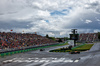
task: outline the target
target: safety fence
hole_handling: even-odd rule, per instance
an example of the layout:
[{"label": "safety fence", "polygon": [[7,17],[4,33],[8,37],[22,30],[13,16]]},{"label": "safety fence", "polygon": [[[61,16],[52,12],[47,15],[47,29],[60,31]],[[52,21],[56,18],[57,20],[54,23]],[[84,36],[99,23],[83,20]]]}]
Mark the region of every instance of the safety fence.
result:
[{"label": "safety fence", "polygon": [[66,43],[61,43],[63,44],[56,44],[47,46],[37,47],[25,49],[23,49],[12,51],[4,52],[0,53],[0,57],[9,56],[14,54],[21,53],[25,52],[32,51],[44,48],[52,47],[57,46],[64,45]]}]

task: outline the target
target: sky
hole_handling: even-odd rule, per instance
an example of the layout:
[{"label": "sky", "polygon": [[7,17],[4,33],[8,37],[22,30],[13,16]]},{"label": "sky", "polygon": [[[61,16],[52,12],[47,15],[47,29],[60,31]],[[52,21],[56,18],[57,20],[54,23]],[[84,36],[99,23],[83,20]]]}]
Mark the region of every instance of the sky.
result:
[{"label": "sky", "polygon": [[13,30],[12,32],[29,33],[33,33],[35,32],[40,35],[45,36],[47,33],[49,36],[56,37],[68,37],[71,32],[71,29],[77,29],[77,32],[80,33],[95,33],[100,31],[100,0],[0,0],[0,32],[10,32],[11,28]]}]

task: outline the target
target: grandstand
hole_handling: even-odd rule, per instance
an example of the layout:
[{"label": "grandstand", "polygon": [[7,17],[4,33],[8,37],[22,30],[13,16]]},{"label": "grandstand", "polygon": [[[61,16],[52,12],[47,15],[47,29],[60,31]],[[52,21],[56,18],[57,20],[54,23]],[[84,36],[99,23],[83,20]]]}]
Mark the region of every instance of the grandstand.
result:
[{"label": "grandstand", "polygon": [[99,40],[98,37],[98,33],[83,33],[79,35],[79,40],[78,41],[83,42],[92,43],[90,42],[95,42]]},{"label": "grandstand", "polygon": [[0,49],[19,49],[23,47],[37,46],[42,45],[43,46],[44,45],[48,45],[57,43],[57,42],[47,38],[40,35],[27,33],[22,33],[24,34],[20,33],[14,33],[10,32],[4,33],[6,32],[0,32]]}]

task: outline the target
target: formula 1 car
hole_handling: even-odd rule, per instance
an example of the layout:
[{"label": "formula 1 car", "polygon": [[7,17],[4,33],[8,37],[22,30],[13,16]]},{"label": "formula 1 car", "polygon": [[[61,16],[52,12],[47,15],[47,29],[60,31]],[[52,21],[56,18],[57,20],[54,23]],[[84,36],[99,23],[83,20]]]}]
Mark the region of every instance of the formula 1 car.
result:
[{"label": "formula 1 car", "polygon": [[80,51],[71,51],[73,52],[69,52],[69,54],[80,54]]},{"label": "formula 1 car", "polygon": [[46,49],[40,49],[40,51],[44,51]]}]

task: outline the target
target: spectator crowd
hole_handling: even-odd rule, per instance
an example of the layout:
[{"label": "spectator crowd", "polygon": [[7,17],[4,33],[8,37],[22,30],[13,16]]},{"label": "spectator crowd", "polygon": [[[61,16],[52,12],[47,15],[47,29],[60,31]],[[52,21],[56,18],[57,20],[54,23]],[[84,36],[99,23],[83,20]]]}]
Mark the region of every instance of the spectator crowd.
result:
[{"label": "spectator crowd", "polygon": [[79,41],[84,42],[88,42],[89,43],[94,42],[99,40],[98,37],[98,33],[83,33],[79,35]]},{"label": "spectator crowd", "polygon": [[47,44],[58,43],[54,41],[45,37],[35,34],[25,33],[21,34],[23,33],[13,33],[9,32],[5,33],[6,32],[0,32],[0,49],[4,49],[17,48],[19,49],[23,47],[26,47],[40,45],[45,45]]}]

